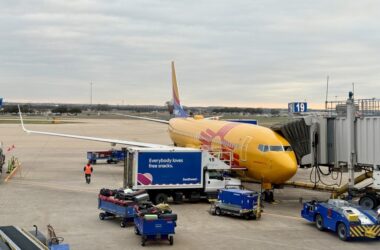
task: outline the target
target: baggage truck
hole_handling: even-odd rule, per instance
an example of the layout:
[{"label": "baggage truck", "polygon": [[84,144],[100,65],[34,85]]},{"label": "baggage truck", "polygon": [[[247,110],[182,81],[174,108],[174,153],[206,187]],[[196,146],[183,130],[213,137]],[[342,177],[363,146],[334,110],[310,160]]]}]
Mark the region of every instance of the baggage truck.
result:
[{"label": "baggage truck", "polygon": [[308,221],[315,223],[317,229],[321,231],[325,230],[336,232],[338,236],[341,240],[345,241],[357,238],[368,239],[380,239],[380,209],[376,212],[372,210],[368,210],[344,200],[334,199],[330,199],[326,202],[321,202],[315,201],[305,202],[301,211],[301,216]]},{"label": "baggage truck", "polygon": [[125,156],[123,151],[121,150],[117,150],[111,149],[113,150],[103,151],[91,151],[87,152],[87,157],[88,161],[92,164],[94,164],[98,163],[99,160],[104,160],[109,164],[113,163],[117,164],[119,162],[124,160]]},{"label": "baggage truck", "polygon": [[231,169],[230,165],[216,157],[210,152],[198,149],[180,148],[157,149],[147,148],[135,148],[128,149],[125,173],[125,185],[133,189],[142,189],[146,190],[150,197],[151,201],[157,204],[167,202],[168,198],[172,197],[174,202],[179,203],[185,198],[191,201],[196,201],[202,198],[216,198],[219,190],[227,187],[238,188],[242,185],[239,179],[229,177],[228,174]]}]

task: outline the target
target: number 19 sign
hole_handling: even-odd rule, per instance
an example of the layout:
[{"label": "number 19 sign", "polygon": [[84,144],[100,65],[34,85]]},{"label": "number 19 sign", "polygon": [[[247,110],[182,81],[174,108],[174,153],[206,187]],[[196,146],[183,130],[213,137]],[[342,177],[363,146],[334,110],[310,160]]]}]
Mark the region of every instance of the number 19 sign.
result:
[{"label": "number 19 sign", "polygon": [[307,112],[307,102],[293,102],[288,104],[288,112],[291,113],[300,113]]}]

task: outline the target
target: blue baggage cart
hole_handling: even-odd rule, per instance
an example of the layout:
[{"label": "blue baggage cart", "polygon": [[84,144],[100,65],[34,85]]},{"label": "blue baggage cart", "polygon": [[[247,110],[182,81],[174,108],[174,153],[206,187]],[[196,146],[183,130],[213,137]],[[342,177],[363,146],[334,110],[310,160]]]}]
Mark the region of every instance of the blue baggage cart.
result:
[{"label": "blue baggage cart", "polygon": [[98,198],[98,207],[99,209],[104,211],[99,214],[99,219],[102,220],[110,218],[120,217],[121,219],[120,225],[121,227],[125,227],[128,222],[132,222],[134,217],[134,207],[135,203],[131,203],[130,205],[125,206],[113,203],[113,202],[108,201]]},{"label": "blue baggage cart", "polygon": [[121,161],[124,161],[125,157],[125,152],[121,150],[109,150],[107,151],[91,151],[87,152],[87,157],[88,161],[92,164],[96,164],[99,160],[105,160],[108,164],[115,163],[115,164]]},{"label": "blue baggage cart", "polygon": [[168,240],[171,246],[173,244],[174,240],[173,236],[175,233],[176,221],[172,219],[161,219],[161,218],[150,220],[143,217],[145,216],[138,216],[136,215],[134,219],[135,227],[135,232],[137,235],[141,235],[141,245],[144,246],[147,240]]}]

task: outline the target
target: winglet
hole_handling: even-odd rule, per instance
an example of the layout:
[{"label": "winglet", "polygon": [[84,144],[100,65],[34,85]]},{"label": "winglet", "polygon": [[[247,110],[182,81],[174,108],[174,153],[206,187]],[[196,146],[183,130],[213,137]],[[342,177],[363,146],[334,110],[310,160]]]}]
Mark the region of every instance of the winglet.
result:
[{"label": "winglet", "polygon": [[25,128],[22,116],[21,110],[19,104],[18,106],[20,121],[21,125],[23,130],[28,133],[30,132]]}]

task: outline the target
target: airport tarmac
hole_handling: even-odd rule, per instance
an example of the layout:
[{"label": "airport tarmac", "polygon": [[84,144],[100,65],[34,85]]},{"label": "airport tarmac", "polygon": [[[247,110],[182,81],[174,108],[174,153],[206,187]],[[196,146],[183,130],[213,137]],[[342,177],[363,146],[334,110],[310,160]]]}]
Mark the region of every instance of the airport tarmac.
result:
[{"label": "airport tarmac", "polygon": [[[0,225],[15,225],[30,230],[35,223],[44,233],[47,224],[52,224],[58,235],[64,237],[66,242],[70,244],[72,249],[143,249],[140,245],[140,237],[135,235],[132,226],[120,228],[118,220],[102,221],[98,220],[97,195],[101,187],[117,188],[122,185],[122,165],[110,165],[104,164],[94,165],[94,172],[91,184],[86,184],[83,173],[83,167],[86,162],[86,152],[92,150],[103,150],[111,148],[110,144],[37,135],[26,135],[18,124],[0,124],[0,141],[3,141],[5,147],[15,145],[15,149],[5,155],[8,159],[13,155],[19,158],[22,164],[22,172],[18,173],[7,183],[0,181]],[[318,231],[313,224],[307,222],[300,217],[300,196],[305,200],[314,198],[327,199],[330,194],[291,188],[285,188],[274,193],[279,204],[265,204],[264,213],[261,219],[248,221],[237,218],[212,216],[207,212],[210,206],[207,202],[193,204],[187,203],[172,206],[173,211],[178,214],[178,224],[174,238],[174,245],[169,249],[332,249],[379,249],[379,241],[368,241],[341,242],[334,233]],[[31,129],[109,138],[114,138],[164,144],[171,144],[165,125],[145,121],[131,120],[86,119],[82,123],[49,125],[27,125]],[[308,180],[309,170],[300,169],[293,180]],[[157,244],[149,242],[145,248],[165,248],[170,246],[165,242]]]}]

